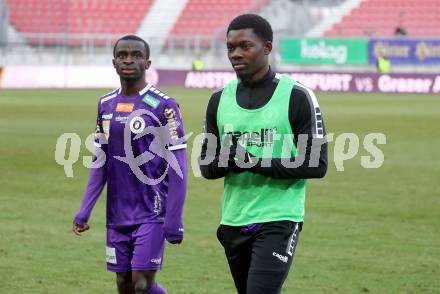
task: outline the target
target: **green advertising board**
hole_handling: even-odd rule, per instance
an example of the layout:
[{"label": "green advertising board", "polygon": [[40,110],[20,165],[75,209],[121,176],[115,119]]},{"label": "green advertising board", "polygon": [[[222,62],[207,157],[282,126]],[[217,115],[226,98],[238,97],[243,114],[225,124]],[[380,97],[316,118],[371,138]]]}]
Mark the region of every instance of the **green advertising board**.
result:
[{"label": "green advertising board", "polygon": [[360,38],[343,39],[323,38],[312,38],[308,39],[290,38],[281,39],[281,52],[282,62],[288,64],[363,64],[368,64],[368,40]]}]

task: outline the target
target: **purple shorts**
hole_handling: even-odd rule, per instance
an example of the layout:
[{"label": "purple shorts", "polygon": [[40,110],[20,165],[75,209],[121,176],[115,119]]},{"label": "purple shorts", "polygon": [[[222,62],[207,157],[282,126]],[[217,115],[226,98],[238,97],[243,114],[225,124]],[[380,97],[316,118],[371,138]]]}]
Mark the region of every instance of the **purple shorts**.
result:
[{"label": "purple shorts", "polygon": [[165,238],[162,229],[162,223],[146,223],[122,229],[107,229],[107,243],[106,250],[107,270],[114,272],[144,271],[147,270],[161,270],[165,243]]}]

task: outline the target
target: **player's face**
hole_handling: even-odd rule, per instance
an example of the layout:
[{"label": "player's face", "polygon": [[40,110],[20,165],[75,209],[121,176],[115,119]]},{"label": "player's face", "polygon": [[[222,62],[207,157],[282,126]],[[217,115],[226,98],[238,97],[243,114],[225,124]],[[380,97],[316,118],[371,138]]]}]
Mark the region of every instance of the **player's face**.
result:
[{"label": "player's face", "polygon": [[115,56],[113,60],[113,64],[116,70],[118,75],[123,79],[130,80],[134,80],[145,79],[145,72],[149,67],[151,63],[147,54],[146,49],[143,43],[139,41],[133,40],[122,40],[117,43],[117,47],[115,49]]},{"label": "player's face", "polygon": [[268,56],[272,48],[272,43],[268,41],[266,42],[257,36],[252,29],[242,29],[238,30],[232,30],[227,33],[227,43],[228,57],[238,77],[242,79],[253,80],[257,77],[261,76],[262,71],[264,71],[263,76],[267,69],[268,63]]}]

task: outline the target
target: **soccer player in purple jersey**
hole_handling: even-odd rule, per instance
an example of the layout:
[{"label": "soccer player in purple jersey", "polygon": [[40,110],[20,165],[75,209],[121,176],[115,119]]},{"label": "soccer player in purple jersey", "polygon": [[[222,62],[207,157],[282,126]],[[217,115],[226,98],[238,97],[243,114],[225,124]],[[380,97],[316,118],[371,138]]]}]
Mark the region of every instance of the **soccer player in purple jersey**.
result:
[{"label": "soccer player in purple jersey", "polygon": [[113,64],[120,78],[121,88],[105,95],[99,100],[95,143],[96,149],[89,180],[80,209],[73,221],[73,232],[78,235],[89,229],[88,221],[92,210],[100,194],[107,182],[107,240],[106,249],[107,269],[116,273],[116,281],[119,294],[159,294],[166,293],[155,280],[156,271],[161,269],[165,242],[180,244],[183,239],[182,213],[186,190],[187,165],[186,158],[186,144],[182,120],[178,105],[175,100],[145,81],[145,72],[151,64],[149,57],[149,45],[142,39],[132,34],[118,40],[115,45]]}]

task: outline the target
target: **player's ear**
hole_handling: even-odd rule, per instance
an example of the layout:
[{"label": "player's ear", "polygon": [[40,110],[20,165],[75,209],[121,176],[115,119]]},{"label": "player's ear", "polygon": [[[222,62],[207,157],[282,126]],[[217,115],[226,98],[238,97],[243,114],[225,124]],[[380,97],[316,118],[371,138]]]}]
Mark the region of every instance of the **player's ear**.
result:
[{"label": "player's ear", "polygon": [[151,60],[147,60],[145,68],[145,70],[148,70],[151,65]]},{"label": "player's ear", "polygon": [[271,53],[273,46],[272,47],[272,42],[270,41],[266,41],[264,45],[264,53],[265,55],[269,55]]}]

